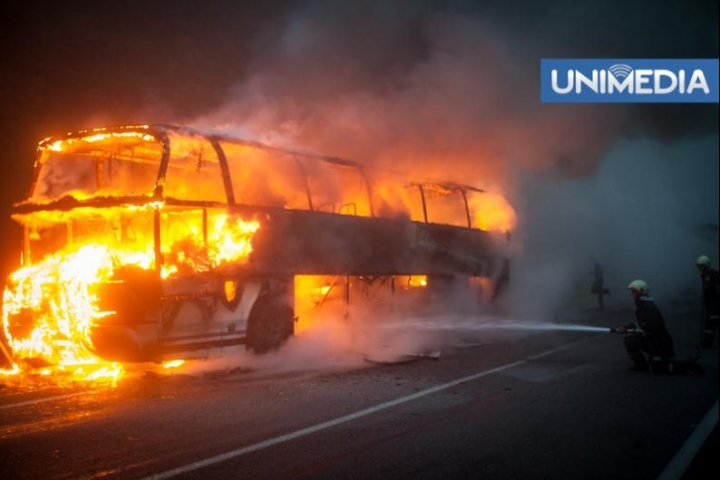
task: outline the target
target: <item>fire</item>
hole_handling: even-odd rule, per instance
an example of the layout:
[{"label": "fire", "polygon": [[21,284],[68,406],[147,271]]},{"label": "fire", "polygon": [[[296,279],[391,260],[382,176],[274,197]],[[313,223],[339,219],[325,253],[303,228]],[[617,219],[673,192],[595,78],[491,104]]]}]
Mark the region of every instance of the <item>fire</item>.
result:
[{"label": "fire", "polygon": [[[99,230],[82,245],[71,243],[61,252],[48,255],[37,263],[21,268],[10,275],[3,297],[3,329],[15,359],[39,359],[72,376],[92,381],[110,380],[114,383],[123,373],[122,365],[101,360],[94,354],[91,334],[94,324],[115,312],[102,310],[96,294],[97,286],[105,282],[117,281],[113,277],[118,268],[131,265],[150,271],[155,263],[152,235],[136,234],[138,240],[144,240],[128,246],[116,239],[114,235],[103,235]],[[252,251],[252,237],[261,225],[255,220],[232,219],[226,214],[217,214],[208,223],[206,248],[201,228],[173,232],[176,237],[165,239],[168,251],[182,254],[166,255],[166,264],[162,265],[161,276],[167,278],[182,274],[188,267],[194,271],[204,271],[227,262],[246,259]],[[150,209],[133,207],[99,210],[86,208],[83,213],[88,221],[98,222],[97,218],[112,218],[124,213],[137,216]]]},{"label": "fire", "polygon": [[[10,284],[4,293],[3,326],[15,356],[29,358],[41,357],[53,363],[64,364],[85,363],[93,358],[88,351],[89,332],[92,321],[105,313],[98,310],[90,288],[91,285],[109,277],[112,273],[112,262],[108,248],[96,245],[88,245],[71,254],[57,254],[36,265],[20,269],[10,276]],[[11,316],[31,314],[35,325],[25,338],[17,338],[12,335],[10,321]]]},{"label": "fire", "polygon": [[13,364],[11,368],[9,369],[0,369],[0,376],[12,376],[16,375],[20,373],[20,369],[17,364]]},{"label": "fire", "polygon": [[483,193],[469,197],[470,208],[475,215],[473,226],[482,230],[497,232],[507,233],[515,229],[517,222],[517,217],[516,212],[504,196],[496,193]]},{"label": "fire", "polygon": [[[70,254],[54,254],[38,264],[20,269],[11,275],[3,297],[3,328],[15,359],[41,359],[66,371],[70,370],[77,376],[92,380],[103,378],[117,379],[122,373],[122,368],[99,359],[91,352],[90,331],[94,321],[109,313],[100,310],[92,290],[93,285],[112,276],[113,262],[108,248],[97,245],[87,245]],[[16,335],[23,330],[27,331],[23,335]]]},{"label": "fire", "polygon": [[410,287],[420,288],[425,287],[428,285],[427,276],[421,275],[423,276],[419,276],[418,275],[414,276],[410,276],[408,279],[407,285]]},{"label": "fire", "polygon": [[212,266],[215,267],[220,264],[235,261],[239,259],[248,257],[252,252],[252,238],[261,225],[256,221],[247,222],[239,219],[230,225],[226,215],[220,215],[214,224],[208,240]]},{"label": "fire", "polygon": [[332,276],[295,275],[294,280],[295,302],[295,310],[298,320],[295,325],[295,333],[300,334],[309,329],[312,325],[318,309],[326,302],[330,300],[330,296],[342,295],[344,287],[341,283],[343,281],[340,277]]},{"label": "fire", "polygon": [[[101,360],[94,354],[93,333],[102,352],[98,325],[114,327],[112,320],[124,318],[122,303],[105,301],[116,291],[135,286],[138,276],[154,285],[147,297],[162,302],[185,295],[183,281],[211,278],[225,282],[226,300],[236,297],[237,281],[203,275],[226,265],[244,265],[253,253],[253,240],[261,225],[257,219],[246,219],[230,213],[233,201],[238,206],[298,210],[306,210],[363,217],[400,218],[412,221],[509,233],[517,223],[516,213],[502,195],[450,183],[407,183],[407,179],[387,172],[370,175],[350,160],[323,158],[180,130],[137,125],[124,127],[97,128],[46,139],[39,144],[32,194],[16,210],[13,218],[25,228],[22,268],[10,275],[3,296],[3,329],[12,353],[11,369],[0,372],[5,375],[21,373],[26,364],[50,367],[35,371],[41,376],[60,372],[92,381],[115,381],[123,375],[123,366]],[[295,285],[296,311],[313,311],[332,302],[338,304],[350,290],[350,281],[340,276],[296,276]],[[403,288],[423,289],[429,285],[426,275],[403,276]],[[168,309],[146,314],[163,322],[177,313]],[[166,362],[164,368],[180,368],[182,360]],[[199,300],[188,308],[205,308]],[[368,279],[354,280],[359,289]],[[222,275],[236,268],[220,269]],[[126,316],[137,320],[134,310]],[[298,323],[296,333],[307,327]]]},{"label": "fire", "polygon": [[51,143],[44,143],[47,141],[40,142],[41,148],[55,152],[63,152],[73,145],[80,142],[91,143],[101,142],[109,139],[136,138],[146,141],[152,141],[154,138],[150,135],[137,132],[114,132],[112,133],[98,133],[80,138],[72,138],[60,140],[57,140]]},{"label": "fire", "polygon": [[171,369],[178,368],[185,364],[185,360],[179,359],[175,359],[177,360],[172,360],[164,362],[163,365],[162,365],[164,369]]}]

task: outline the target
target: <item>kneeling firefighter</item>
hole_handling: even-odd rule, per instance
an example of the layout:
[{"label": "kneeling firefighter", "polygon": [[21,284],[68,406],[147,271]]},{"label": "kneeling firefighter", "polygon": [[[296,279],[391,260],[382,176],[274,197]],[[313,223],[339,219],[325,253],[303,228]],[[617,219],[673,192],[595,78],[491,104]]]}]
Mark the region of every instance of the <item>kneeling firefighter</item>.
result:
[{"label": "kneeling firefighter", "polygon": [[674,348],[673,341],[666,327],[661,313],[651,296],[647,283],[642,280],[635,280],[627,287],[635,304],[635,314],[636,322],[613,329],[618,333],[625,334],[624,343],[628,354],[633,363],[632,370],[649,371],[663,373],[672,372],[674,363]]}]

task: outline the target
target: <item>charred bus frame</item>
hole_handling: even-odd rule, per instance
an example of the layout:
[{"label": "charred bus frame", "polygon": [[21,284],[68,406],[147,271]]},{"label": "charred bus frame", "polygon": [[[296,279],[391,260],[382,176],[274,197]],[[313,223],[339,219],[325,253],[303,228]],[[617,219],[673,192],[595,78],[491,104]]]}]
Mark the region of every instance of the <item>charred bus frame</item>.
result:
[{"label": "charred bus frame", "polygon": [[[153,334],[118,334],[118,327],[132,330],[135,319],[123,318],[104,333],[100,324],[94,340],[101,356],[126,360],[144,360],[157,358],[167,351],[245,343],[261,352],[275,347],[293,333],[292,280],[295,275],[381,276],[410,275],[427,275],[432,278],[488,276],[507,264],[488,233],[473,227],[467,192],[484,193],[479,188],[451,183],[407,183],[404,188],[417,189],[422,203],[423,221],[412,221],[408,218],[377,217],[373,204],[373,185],[362,165],[352,160],[268,146],[261,143],[218,135],[210,135],[188,128],[166,125],[112,126],[48,138],[39,144],[39,154],[55,142],[103,134],[134,133],[150,136],[163,146],[159,169],[152,195],[108,196],[80,200],[67,196],[45,203],[26,201],[15,206],[12,214],[21,216],[50,211],[68,212],[80,208],[105,208],[129,206],[147,206],[153,208],[154,281],[159,285],[150,290],[161,297],[150,302],[154,310],[141,313],[159,326],[165,325],[164,314],[177,310],[180,303],[224,300],[225,308],[231,311],[238,303],[228,301],[221,288],[229,280],[240,286],[250,283],[259,285],[253,298],[246,299],[252,304],[244,321],[226,322],[220,333],[191,335],[187,342],[179,341],[161,328]],[[208,209],[220,209],[239,216],[262,216],[262,226],[253,242],[253,252],[247,265],[220,269],[210,273],[216,278],[211,287],[193,291],[194,287],[166,289],[160,275],[164,261],[160,214],[167,208],[202,210],[202,230],[204,246],[208,246]],[[307,209],[290,209],[237,203],[230,167],[222,143],[240,145],[292,157],[303,185],[307,203]],[[171,159],[172,145],[170,134],[204,139],[212,146],[219,164],[226,202],[193,200],[169,197],[164,189]],[[357,216],[357,204],[332,205],[332,212],[321,211],[315,203],[303,160],[322,162],[349,169],[360,175],[364,184],[369,210],[369,216]],[[426,196],[430,192],[458,193],[463,199],[466,225],[455,226],[430,222]],[[30,262],[30,233],[26,226],[23,237],[23,262]],[[31,192],[35,189],[40,171],[37,160]],[[202,317],[215,315],[216,305],[203,313]],[[342,214],[343,209],[355,215]]]}]

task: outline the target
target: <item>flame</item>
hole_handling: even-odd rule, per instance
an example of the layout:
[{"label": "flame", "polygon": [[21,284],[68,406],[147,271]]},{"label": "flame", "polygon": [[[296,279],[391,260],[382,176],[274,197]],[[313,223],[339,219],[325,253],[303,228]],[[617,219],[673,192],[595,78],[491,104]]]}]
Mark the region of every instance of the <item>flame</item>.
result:
[{"label": "flame", "polygon": [[252,252],[252,238],[261,225],[256,221],[247,222],[241,219],[236,220],[233,224],[229,224],[227,215],[219,215],[209,235],[210,254],[212,258],[211,265],[215,267],[223,263],[235,261],[239,259],[248,257]]},{"label": "flame", "polygon": [[180,367],[185,364],[185,360],[181,359],[175,359],[177,360],[172,360],[164,362],[162,366],[165,369],[172,369]]},{"label": "flame", "polygon": [[[120,364],[104,361],[94,353],[91,335],[94,324],[115,312],[102,310],[95,292],[99,284],[116,281],[113,277],[118,268],[132,265],[149,271],[155,266],[153,235],[136,231],[135,245],[117,241],[113,227],[110,235],[91,229],[92,233],[83,245],[69,243],[64,250],[48,255],[39,262],[19,269],[10,275],[3,296],[3,329],[15,359],[39,359],[56,366],[45,374],[62,373],[90,381],[109,381],[114,384],[122,375],[124,370]],[[230,219],[225,213],[212,216],[208,224],[206,248],[201,228],[173,231],[176,235],[164,239],[167,252],[177,254],[165,256],[171,261],[162,266],[161,275],[166,278],[181,274],[189,270],[204,271],[228,262],[241,261],[252,253],[252,237],[261,226],[257,220]],[[123,211],[131,212],[136,217],[147,209],[135,207],[106,209],[82,209],[74,214],[73,221],[97,222],[101,219],[116,218]]]},{"label": "flame", "polygon": [[80,142],[91,143],[101,142],[113,138],[137,138],[146,141],[153,141],[154,137],[150,134],[129,131],[131,132],[116,132],[98,133],[78,138],[71,138],[58,140],[48,143],[50,139],[43,140],[40,144],[40,149],[49,150],[55,152],[61,152],[65,151],[71,146]]},{"label": "flame", "polygon": [[[109,313],[101,311],[97,305],[97,300],[92,291],[92,285],[110,277],[113,270],[113,262],[108,248],[100,245],[87,245],[72,253],[51,255],[39,264],[20,269],[11,275],[3,297],[3,328],[15,358],[39,358],[62,367],[78,367],[77,374],[93,381],[101,377],[100,371],[109,366],[90,351],[90,333],[93,321]],[[32,328],[29,333],[21,337],[14,336],[11,319],[15,316],[28,316],[32,317]],[[118,366],[112,369],[115,379],[122,373]]]},{"label": "flame", "polygon": [[17,364],[13,364],[11,369],[0,369],[0,376],[14,376],[20,373],[21,370]]},{"label": "flame", "polygon": [[294,281],[295,303],[294,307],[296,315],[298,319],[295,325],[295,334],[299,334],[311,328],[318,309],[323,303],[329,300],[331,301],[330,296],[342,295],[343,288],[337,288],[341,277],[329,276],[303,275],[294,275]]},{"label": "flame", "polygon": [[515,229],[517,222],[517,216],[514,209],[503,195],[496,193],[484,193],[469,197],[470,208],[474,215],[473,227],[486,231],[507,233]]},{"label": "flame", "polygon": [[[55,366],[35,372],[50,376],[60,373],[87,380],[116,382],[124,373],[121,365],[101,360],[93,352],[92,327],[117,312],[103,310],[95,293],[99,284],[118,282],[120,267],[134,266],[166,279],[210,271],[225,264],[247,261],[253,250],[252,241],[261,223],[228,215],[224,207],[183,208],[155,200],[159,190],[166,198],[221,203],[226,201],[220,178],[220,165],[213,145],[201,136],[170,132],[172,149],[166,178],[157,179],[164,147],[161,137],[150,134],[147,124],[115,128],[96,128],[74,133],[63,139],[49,138],[40,143],[37,165],[40,175],[29,203],[60,201],[68,195],[78,201],[94,198],[144,199],[147,203],[106,208],[79,207],[67,212],[38,212],[14,217],[28,230],[28,264],[11,275],[3,295],[3,328],[15,359],[41,359]],[[514,209],[501,194],[441,187],[424,205],[418,184],[407,185],[407,178],[376,177],[371,190],[360,170],[344,165],[308,161],[254,146],[222,141],[238,203],[273,208],[313,209],[345,215],[393,217],[468,227],[468,213],[462,196],[466,195],[473,228],[496,232],[510,232],[518,222]],[[334,289],[339,277],[296,277],[295,298],[304,300],[310,311],[341,296],[342,288]],[[426,288],[426,276],[408,276],[407,288]],[[57,231],[67,232],[67,244],[57,252]],[[158,218],[162,251],[156,252],[155,233]],[[21,373],[26,366],[20,362],[5,372]],[[181,360],[166,362],[165,368],[179,368]],[[298,177],[298,165],[302,164],[303,175]],[[295,331],[302,331],[305,326],[299,323]]]}]

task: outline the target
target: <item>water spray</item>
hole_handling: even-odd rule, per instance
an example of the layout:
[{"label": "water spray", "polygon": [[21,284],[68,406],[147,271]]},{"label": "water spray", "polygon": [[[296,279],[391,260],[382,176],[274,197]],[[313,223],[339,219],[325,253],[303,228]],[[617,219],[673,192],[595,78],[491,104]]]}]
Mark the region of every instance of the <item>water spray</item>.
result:
[{"label": "water spray", "polygon": [[433,320],[417,321],[400,321],[385,325],[386,328],[411,329],[439,331],[448,330],[478,331],[491,330],[514,330],[537,331],[565,331],[611,333],[621,333],[617,329],[609,327],[601,327],[573,324],[567,324],[547,322],[541,322],[495,319],[489,322],[479,317],[460,320],[450,317],[441,317]]}]

